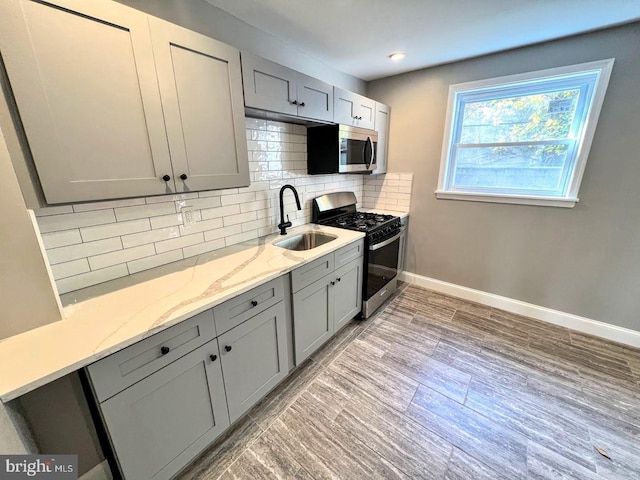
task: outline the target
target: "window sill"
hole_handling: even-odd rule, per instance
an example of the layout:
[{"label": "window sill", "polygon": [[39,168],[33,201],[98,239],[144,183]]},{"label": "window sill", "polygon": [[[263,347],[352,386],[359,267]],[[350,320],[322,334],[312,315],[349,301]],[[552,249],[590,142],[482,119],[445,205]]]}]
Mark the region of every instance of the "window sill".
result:
[{"label": "window sill", "polygon": [[579,200],[578,198],[566,198],[550,197],[518,195],[509,195],[457,192],[452,192],[436,190],[435,194],[437,199],[455,200],[500,203],[541,206],[546,206],[568,208],[573,208]]}]

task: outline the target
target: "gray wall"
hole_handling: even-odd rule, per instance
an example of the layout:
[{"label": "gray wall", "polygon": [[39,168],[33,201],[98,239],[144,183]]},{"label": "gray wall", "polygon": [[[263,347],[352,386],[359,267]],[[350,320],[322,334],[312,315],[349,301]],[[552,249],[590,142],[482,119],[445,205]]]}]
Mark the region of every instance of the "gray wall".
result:
[{"label": "gray wall", "polygon": [[[389,170],[393,172],[414,171],[414,179],[411,205],[407,271],[640,331],[640,294],[640,137],[640,22],[629,25],[370,82],[366,94],[392,107],[389,149]],[[457,83],[602,59],[616,59],[579,194],[580,202],[574,209],[511,205],[435,199],[449,85]]]}]

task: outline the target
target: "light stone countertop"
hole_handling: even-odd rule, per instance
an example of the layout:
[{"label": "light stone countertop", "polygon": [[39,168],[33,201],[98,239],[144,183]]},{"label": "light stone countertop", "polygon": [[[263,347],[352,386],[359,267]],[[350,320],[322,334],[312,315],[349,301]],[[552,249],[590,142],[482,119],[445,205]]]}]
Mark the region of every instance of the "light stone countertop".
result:
[{"label": "light stone countertop", "polygon": [[365,237],[363,233],[349,230],[308,224],[288,230],[290,236],[309,231],[318,231],[335,235],[337,239],[308,251],[290,251],[271,244],[284,238],[277,234],[246,242],[151,270],[68,294],[62,297],[65,319],[0,341],[0,401],[6,402],[70,373],[221,303],[335,250]]}]

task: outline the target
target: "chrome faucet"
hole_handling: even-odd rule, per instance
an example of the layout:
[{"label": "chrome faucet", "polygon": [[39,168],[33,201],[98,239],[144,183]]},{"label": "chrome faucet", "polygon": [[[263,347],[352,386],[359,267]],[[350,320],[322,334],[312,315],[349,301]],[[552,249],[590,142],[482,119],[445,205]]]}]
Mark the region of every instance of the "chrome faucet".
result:
[{"label": "chrome faucet", "polygon": [[292,226],[292,224],[289,220],[289,216],[287,214],[287,222],[284,221],[284,211],[283,194],[286,189],[291,189],[294,194],[298,210],[301,210],[301,206],[299,198],[298,193],[294,187],[289,184],[285,184],[280,190],[279,196],[280,216],[280,222],[277,226],[280,230],[280,234],[283,235],[287,234],[286,229]]}]

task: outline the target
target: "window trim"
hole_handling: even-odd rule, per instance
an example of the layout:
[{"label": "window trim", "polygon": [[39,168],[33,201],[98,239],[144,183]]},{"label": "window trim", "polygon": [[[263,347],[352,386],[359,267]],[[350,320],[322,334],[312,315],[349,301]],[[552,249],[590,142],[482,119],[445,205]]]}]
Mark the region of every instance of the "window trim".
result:
[{"label": "window trim", "polygon": [[[572,208],[579,201],[578,194],[583,175],[615,59],[611,58],[591,62],[481,80],[450,85],[449,91],[438,183],[435,195],[437,199],[460,200],[545,206]],[[578,145],[573,171],[570,178],[566,196],[553,196],[472,192],[446,190],[449,162],[452,147],[451,143],[455,127],[453,122],[456,109],[457,97],[459,93],[535,80],[547,79],[552,77],[597,71],[599,75],[593,94],[591,105],[585,115],[583,139]]]}]

